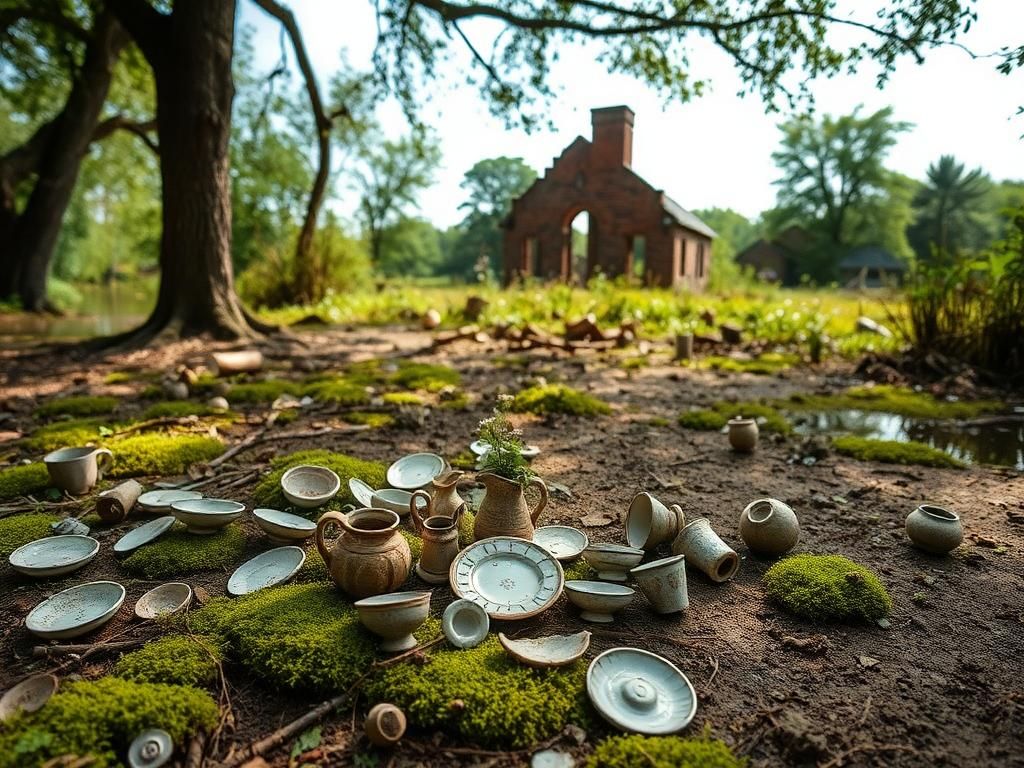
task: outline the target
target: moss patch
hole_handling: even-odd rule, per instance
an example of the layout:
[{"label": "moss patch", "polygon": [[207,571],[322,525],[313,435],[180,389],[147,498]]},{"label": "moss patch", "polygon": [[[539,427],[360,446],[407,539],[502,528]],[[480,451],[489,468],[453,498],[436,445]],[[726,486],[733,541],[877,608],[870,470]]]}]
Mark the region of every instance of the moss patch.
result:
[{"label": "moss patch", "polygon": [[79,417],[111,414],[117,406],[119,401],[117,397],[80,395],[52,399],[36,408],[35,416],[39,418],[49,418],[62,415]]},{"label": "moss patch", "polygon": [[567,565],[563,565],[564,575],[565,580],[588,580],[594,578],[596,573],[584,559],[581,557]]},{"label": "moss patch", "polygon": [[227,396],[230,402],[250,404],[263,403],[271,403],[284,394],[300,396],[302,388],[297,382],[280,379],[271,379],[266,381],[238,383],[231,386]]},{"label": "moss patch", "polygon": [[217,705],[207,693],[189,687],[133,682],[112,677],[92,681],[79,681],[62,684],[60,691],[39,711],[29,714],[20,714],[0,725],[0,768],[20,768],[42,764],[52,758],[68,754],[93,757],[90,768],[120,765],[119,755],[123,755],[132,739],[145,729],[158,727],[167,731],[177,745],[182,746],[191,734],[200,729],[210,730],[216,724],[218,713]]},{"label": "moss patch", "polygon": [[793,395],[785,405],[795,410],[860,410],[892,413],[912,418],[941,420],[972,418],[983,414],[1005,410],[1005,405],[997,401],[951,402],[936,399],[930,394],[888,385],[877,385],[870,387],[855,387],[833,395]]},{"label": "moss patch", "polygon": [[369,412],[354,411],[344,415],[344,420],[352,424],[356,424],[365,425],[375,429],[384,428],[389,427],[395,423],[395,418],[391,414],[374,412]]},{"label": "moss patch", "polygon": [[48,514],[34,513],[27,514],[16,514],[6,518],[0,519],[0,559],[5,559],[15,550],[25,544],[51,534],[50,524],[56,521],[60,518]]},{"label": "moss patch", "polygon": [[837,453],[864,461],[875,461],[885,463],[964,469],[965,464],[944,452],[919,442],[911,441],[905,442],[873,439],[854,436],[841,436],[833,439],[832,444]]},{"label": "moss patch", "polygon": [[459,522],[459,545],[461,549],[468,547],[474,540],[475,513],[471,512],[467,509],[463,514]]},{"label": "moss patch", "polygon": [[383,394],[382,399],[385,403],[393,405],[424,405],[423,397],[413,392],[394,392]]},{"label": "moss patch", "polygon": [[341,480],[341,488],[337,497],[329,506],[339,506],[344,503],[357,503],[351,493],[347,483],[351,477],[359,478],[374,488],[382,488],[385,484],[386,465],[380,462],[366,461],[343,454],[322,450],[309,450],[277,458],[272,461],[272,471],[258,482],[252,494],[257,506],[282,509],[291,505],[280,490],[280,479],[287,470],[295,466],[308,464],[326,467],[335,472]]},{"label": "moss patch", "polygon": [[101,428],[107,425],[107,419],[99,418],[82,418],[65,421],[59,421],[38,428],[27,438],[23,440],[22,445],[31,452],[47,453],[62,447],[87,445],[96,441],[101,437]]},{"label": "moss patch", "polygon": [[181,401],[169,401],[157,403],[147,408],[142,415],[143,420],[163,418],[179,418],[191,416],[199,416],[222,415],[226,412],[221,409],[215,409],[205,404],[183,400]]},{"label": "moss patch", "polygon": [[660,737],[648,737],[639,735],[617,736],[605,740],[596,749],[587,762],[587,768],[636,768],[640,766],[647,768],[742,768],[748,761],[736,757],[725,743],[706,735],[698,738]]},{"label": "moss patch", "polygon": [[137,375],[127,371],[116,371],[108,374],[104,377],[104,383],[110,385],[127,383],[133,381]]},{"label": "moss patch", "polygon": [[232,524],[212,535],[200,535],[190,534],[178,528],[167,533],[154,542],[138,549],[120,563],[124,571],[139,578],[158,579],[179,576],[236,565],[245,552],[246,542],[244,534],[238,525]]},{"label": "moss patch", "polygon": [[797,365],[800,361],[799,356],[790,354],[766,353],[752,359],[739,359],[723,356],[709,356],[702,359],[697,363],[698,367],[730,372],[759,374],[760,375],[772,375]]},{"label": "moss patch", "polygon": [[121,439],[110,446],[114,454],[114,462],[110,476],[116,478],[150,475],[169,475],[182,473],[192,464],[208,461],[220,455],[224,450],[223,444],[215,438],[197,435],[173,435],[161,433],[157,434],[141,434]]},{"label": "moss patch", "polygon": [[221,651],[209,638],[172,635],[148,643],[140,649],[124,655],[116,664],[113,670],[115,676],[136,682],[177,684],[198,687],[207,687],[217,683],[218,663],[221,659]]},{"label": "moss patch", "polygon": [[520,391],[512,401],[511,411],[545,414],[558,413],[589,417],[608,414],[612,411],[609,405],[596,397],[561,384],[549,384],[542,386],[536,386]]},{"label": "moss patch", "polygon": [[389,382],[404,389],[423,390],[431,392],[437,392],[447,386],[457,386],[462,382],[459,372],[446,366],[406,361],[399,361],[397,372],[388,377]]},{"label": "moss patch", "polygon": [[826,622],[860,620],[872,621],[888,615],[892,608],[892,601],[881,581],[872,571],[842,556],[829,555],[799,554],[785,559],[772,566],[763,576],[767,595],[791,613],[814,622]]},{"label": "moss patch", "polygon": [[681,414],[678,420],[681,426],[691,429],[709,431],[717,431],[725,428],[729,420],[740,416],[757,419],[760,431],[776,433],[786,435],[791,433],[792,425],[775,407],[761,403],[749,402],[732,403],[720,401],[713,404],[710,409],[701,409],[688,411]]},{"label": "moss patch", "polygon": [[364,405],[370,402],[370,397],[365,387],[344,378],[337,378],[315,382],[304,387],[303,393],[320,402],[342,405]]},{"label": "moss patch", "polygon": [[44,464],[39,462],[26,465],[20,465],[0,470],[0,500],[4,500],[37,493],[44,490],[50,486],[49,474]]}]

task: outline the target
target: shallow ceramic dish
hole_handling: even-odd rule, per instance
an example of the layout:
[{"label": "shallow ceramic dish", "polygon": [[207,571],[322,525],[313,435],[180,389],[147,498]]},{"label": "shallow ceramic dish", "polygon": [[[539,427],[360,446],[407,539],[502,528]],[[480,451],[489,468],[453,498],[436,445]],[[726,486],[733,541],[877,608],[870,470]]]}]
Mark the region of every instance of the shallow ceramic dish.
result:
[{"label": "shallow ceramic dish", "polygon": [[52,595],[34,607],[25,620],[25,626],[30,632],[44,639],[67,639],[80,636],[104,625],[115,615],[123,603],[126,592],[122,585],[109,581],[96,581],[78,585]]},{"label": "shallow ceramic dish", "polygon": [[163,584],[145,593],[135,604],[134,611],[137,617],[144,620],[154,619],[159,616],[175,614],[187,608],[193,598],[193,591],[188,584],[177,582]]},{"label": "shallow ceramic dish", "polygon": [[442,629],[449,642],[457,648],[473,648],[480,644],[487,636],[490,624],[489,616],[481,606],[469,600],[463,599],[457,599],[448,605],[443,614],[442,621]]},{"label": "shallow ceramic dish", "polygon": [[367,508],[372,507],[372,496],[375,490],[362,480],[353,477],[349,479],[349,488],[352,495],[357,501],[360,507]]},{"label": "shallow ceramic dish", "polygon": [[327,503],[337,494],[341,486],[341,481],[337,474],[325,467],[310,465],[300,465],[286,471],[282,477],[280,482],[283,494],[294,505],[301,508],[315,508]]},{"label": "shallow ceramic dish", "polygon": [[567,596],[572,603],[581,609],[580,619],[600,623],[610,623],[614,620],[612,614],[627,606],[632,600],[636,591],[627,586],[599,581],[579,580],[569,580],[565,585]]},{"label": "shallow ceramic dish", "polygon": [[284,544],[306,539],[314,534],[316,530],[316,523],[300,516],[268,508],[255,508],[252,513],[260,528],[266,533],[272,542]]},{"label": "shallow ceramic dish", "polygon": [[639,564],[644,555],[644,550],[622,545],[603,543],[590,544],[583,552],[583,558],[597,571],[599,579],[621,582],[626,581],[629,570]]},{"label": "shallow ceramic dish", "polygon": [[233,595],[245,595],[287,581],[294,576],[304,563],[306,555],[302,548],[295,546],[283,546],[266,551],[239,566],[228,580],[227,591]]},{"label": "shallow ceramic dish", "polygon": [[528,666],[542,668],[565,666],[582,657],[590,645],[591,633],[585,630],[571,635],[557,635],[528,639],[512,639],[502,633],[498,634],[499,641],[508,653],[518,661]]},{"label": "shallow ceramic dish", "polygon": [[161,729],[147,729],[136,736],[129,746],[127,753],[127,757],[129,768],[158,768],[168,763],[172,756],[174,749],[173,740],[169,733]]},{"label": "shallow ceramic dish", "polygon": [[389,466],[386,477],[389,485],[395,488],[411,491],[429,487],[432,480],[446,470],[445,460],[441,456],[430,453],[417,453],[402,457]]},{"label": "shallow ceramic dish", "polygon": [[19,573],[38,578],[58,576],[70,573],[83,567],[95,557],[99,550],[99,542],[91,537],[80,535],[58,535],[32,541],[20,547],[9,555],[9,564]]},{"label": "shallow ceramic dish", "polygon": [[244,504],[229,500],[205,498],[193,500],[186,500],[173,503],[171,508],[174,515],[178,520],[186,525],[188,532],[203,535],[212,534],[240,517],[245,508]]},{"label": "shallow ceramic dish", "polygon": [[425,621],[429,613],[430,591],[422,592],[400,592],[376,595],[359,600],[354,603],[361,622],[372,632],[383,638],[379,648],[387,652],[397,652],[411,649],[418,644],[412,633]]},{"label": "shallow ceramic dish", "polygon": [[132,551],[156,539],[172,527],[176,520],[175,515],[167,515],[155,519],[134,528],[122,536],[113,546],[113,550],[120,554]]},{"label": "shallow ceramic dish", "polygon": [[[394,488],[375,490],[371,498],[373,508],[382,508],[390,510],[401,516],[410,515],[410,505],[412,498],[412,493],[405,490]],[[417,498],[417,510],[425,510],[426,502],[421,498]]]},{"label": "shallow ceramic dish", "polygon": [[141,494],[136,502],[136,506],[147,512],[156,513],[170,510],[172,504],[179,501],[195,500],[203,498],[203,494],[199,492],[170,489],[163,489]]},{"label": "shallow ceramic dish", "polygon": [[560,561],[565,562],[572,561],[578,558],[583,551],[589,544],[589,539],[583,532],[568,526],[553,526],[538,527],[534,532],[533,541],[545,549]]},{"label": "shallow ceramic dish", "polygon": [[58,678],[51,674],[37,674],[29,677],[6,691],[0,699],[0,722],[6,721],[20,711],[31,713],[39,710],[57,690],[59,685]]},{"label": "shallow ceramic dish", "polygon": [[509,620],[525,618],[538,614],[552,605],[562,593],[564,576],[560,563],[544,549],[534,542],[514,537],[497,536],[480,540],[461,551],[452,563],[449,573],[449,580],[456,595],[480,605],[492,619]]},{"label": "shallow ceramic dish", "polygon": [[634,648],[613,648],[599,655],[591,664],[587,673],[587,692],[596,709],[611,724],[623,730],[651,735],[665,735],[674,733],[686,727],[694,717],[697,707],[697,699],[693,686],[677,667],[667,660],[651,652]]}]

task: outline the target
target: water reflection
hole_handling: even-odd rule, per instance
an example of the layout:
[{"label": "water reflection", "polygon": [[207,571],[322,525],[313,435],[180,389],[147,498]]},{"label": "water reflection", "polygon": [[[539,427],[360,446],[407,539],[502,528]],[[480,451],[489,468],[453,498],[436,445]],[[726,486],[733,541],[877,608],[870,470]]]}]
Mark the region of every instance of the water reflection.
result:
[{"label": "water reflection", "polygon": [[75,285],[76,290],[81,296],[81,301],[75,311],[60,317],[24,314],[0,315],[0,336],[22,341],[32,338],[63,339],[87,338],[115,334],[138,326],[147,318],[155,303],[155,280],[146,279],[106,284]]}]

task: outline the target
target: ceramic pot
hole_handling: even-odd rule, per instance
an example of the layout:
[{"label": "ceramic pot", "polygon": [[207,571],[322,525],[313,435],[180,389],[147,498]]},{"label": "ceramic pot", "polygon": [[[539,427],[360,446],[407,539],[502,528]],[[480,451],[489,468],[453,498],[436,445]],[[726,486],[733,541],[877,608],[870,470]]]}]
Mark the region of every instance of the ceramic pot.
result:
[{"label": "ceramic pot", "polygon": [[409,507],[415,527],[422,540],[422,549],[420,558],[416,566],[416,574],[423,580],[432,584],[448,583],[451,564],[460,551],[459,542],[459,523],[465,507],[464,503],[455,510],[454,516],[429,516],[425,518],[420,515],[414,498]]},{"label": "ceramic pot", "polygon": [[627,542],[630,547],[647,550],[655,548],[658,544],[673,540],[685,524],[685,516],[678,504],[668,508],[648,492],[641,492],[636,494],[632,500],[626,517],[625,528]]},{"label": "ceramic pot", "polygon": [[379,703],[370,710],[364,723],[364,730],[369,741],[376,746],[383,747],[391,746],[399,741],[404,734],[407,724],[406,717],[401,709],[390,703]]},{"label": "ceramic pot", "polygon": [[536,523],[548,500],[547,487],[540,478],[534,477],[528,485],[536,486],[540,493],[540,500],[534,510],[530,511],[520,484],[489,472],[476,476],[485,486],[485,494],[476,515],[474,527],[474,541],[497,536],[509,536],[532,540]]},{"label": "ceramic pot", "polygon": [[[330,511],[320,517],[317,524],[316,537],[317,548],[324,560],[331,578],[340,589],[353,597],[362,598],[393,591],[403,584],[409,575],[412,565],[411,553],[407,542],[398,531],[400,519],[396,513],[384,509],[364,508],[346,514]],[[337,524],[344,530],[331,549],[324,539],[325,529],[333,523]]]},{"label": "ceramic pot", "polygon": [[793,548],[799,539],[800,527],[797,516],[789,506],[775,499],[767,498],[757,500],[749,504],[741,514],[739,524],[740,535],[750,550],[755,553],[774,556],[783,554]]},{"label": "ceramic pot", "polygon": [[701,570],[714,582],[725,582],[733,577],[739,566],[739,558],[736,552],[723,541],[712,528],[707,518],[698,518],[685,526],[672,545],[673,554],[683,554],[687,562]]},{"label": "ceramic pot", "polygon": [[417,504],[418,498],[425,503],[425,518],[440,516],[451,518],[464,505],[464,501],[457,492],[457,484],[465,472],[457,470],[450,470],[434,478],[431,482],[431,491],[418,490],[413,493],[410,502],[410,509]]},{"label": "ceramic pot", "polygon": [[89,492],[113,462],[113,454],[107,449],[88,447],[61,448],[46,455],[43,460],[54,486],[73,495],[82,495]]},{"label": "ceramic pot", "polygon": [[907,535],[917,547],[934,554],[946,554],[959,546],[963,539],[963,529],[959,516],[950,510],[934,505],[923,504],[910,513],[906,519],[905,526]]},{"label": "ceramic pot", "polygon": [[677,555],[657,560],[631,569],[630,573],[656,612],[660,614],[669,614],[685,611],[689,606],[685,568],[685,559],[683,555]]},{"label": "ceramic pot", "polygon": [[754,451],[758,442],[759,431],[755,419],[738,417],[728,420],[728,439],[734,451],[747,453]]}]

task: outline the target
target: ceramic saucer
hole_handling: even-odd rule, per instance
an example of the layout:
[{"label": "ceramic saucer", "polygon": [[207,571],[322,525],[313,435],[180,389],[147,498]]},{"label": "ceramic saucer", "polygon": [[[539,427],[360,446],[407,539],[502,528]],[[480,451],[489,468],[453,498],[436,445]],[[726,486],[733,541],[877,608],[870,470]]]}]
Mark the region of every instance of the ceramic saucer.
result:
[{"label": "ceramic saucer", "polygon": [[238,567],[229,579],[227,586],[228,592],[233,595],[245,595],[284,582],[293,577],[305,561],[305,552],[302,548],[294,546],[285,546],[269,550],[260,554]]},{"label": "ceramic saucer", "polygon": [[99,550],[99,542],[91,537],[80,535],[60,535],[43,538],[23,545],[9,555],[9,564],[19,573],[38,578],[65,575],[83,567],[95,557]]},{"label": "ceramic saucer", "polygon": [[114,616],[123,603],[126,592],[122,585],[108,581],[97,581],[77,585],[49,597],[34,607],[25,620],[25,626],[30,632],[44,639],[67,639],[79,636],[102,626]]},{"label": "ceramic saucer", "polygon": [[138,507],[147,512],[154,513],[168,511],[174,502],[181,501],[201,499],[204,494],[194,491],[188,491],[172,489],[166,489],[147,492],[140,495],[136,503]]},{"label": "ceramic saucer", "polygon": [[416,453],[402,457],[389,466],[386,477],[390,487],[411,491],[427,487],[433,479],[446,470],[446,462],[441,456],[430,453]]},{"label": "ceramic saucer", "polygon": [[534,542],[514,537],[491,537],[476,542],[460,552],[451,565],[449,576],[453,591],[460,597],[478,604],[494,619],[509,620],[533,616],[549,608],[563,592],[564,576],[561,566],[550,553]]},{"label": "ceramic saucer", "polygon": [[697,699],[693,686],[674,664],[658,655],[637,648],[615,648],[604,652],[594,659],[587,672],[587,692],[596,709],[611,724],[623,730],[651,735],[664,735],[677,732],[688,725],[696,713]]}]

